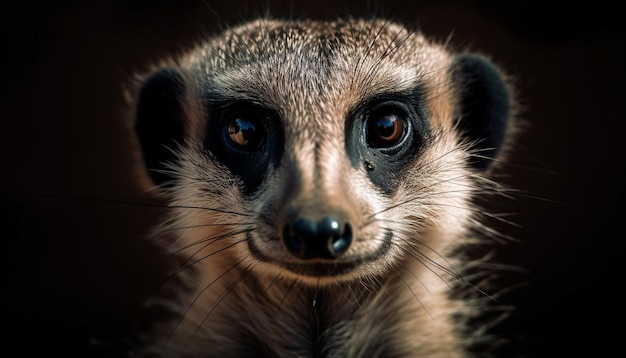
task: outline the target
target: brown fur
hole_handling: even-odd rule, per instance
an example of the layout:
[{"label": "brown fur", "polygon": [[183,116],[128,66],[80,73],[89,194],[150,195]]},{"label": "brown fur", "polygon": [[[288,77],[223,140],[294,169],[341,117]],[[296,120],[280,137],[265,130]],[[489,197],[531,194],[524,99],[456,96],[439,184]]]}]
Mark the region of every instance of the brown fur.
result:
[{"label": "brown fur", "polygon": [[[163,305],[177,314],[175,319],[162,322],[147,334],[142,355],[206,357],[249,356],[291,357],[461,357],[467,355],[467,347],[481,338],[485,328],[464,326],[472,318],[480,314],[480,302],[490,298],[463,278],[468,265],[458,250],[473,240],[470,229],[481,225],[472,198],[479,193],[499,191],[498,186],[468,164],[476,138],[465,138],[457,126],[458,89],[449,69],[457,54],[400,25],[384,21],[286,22],[262,19],[227,30],[179,59],[163,64],[178,71],[184,80],[184,141],[174,148],[176,159],[164,168],[172,177],[171,186],[162,190],[172,205],[170,220],[158,230],[164,246],[185,262],[176,276],[183,281],[168,287],[177,297],[165,300],[156,294],[146,305]],[[382,170],[371,163],[355,163],[346,152],[346,131],[360,105],[383,94],[409,92],[418,85],[422,88],[421,111],[428,120],[428,130],[419,141],[420,148],[399,173],[381,173],[394,182],[393,190],[385,191],[372,181],[369,172]],[[203,148],[212,103],[214,96],[256,103],[279,114],[285,149],[278,164],[270,163],[259,186],[251,195],[243,192],[242,179],[232,173],[217,156]],[[336,275],[318,275],[303,261],[291,255],[279,239],[281,231],[295,211],[317,215],[340,211],[352,226],[354,240],[339,262],[364,262],[348,272]],[[449,293],[460,288],[473,292],[476,299],[454,300]],[[387,233],[393,233],[390,245],[380,257],[372,258],[382,249]],[[333,267],[332,260],[313,260]]]}]

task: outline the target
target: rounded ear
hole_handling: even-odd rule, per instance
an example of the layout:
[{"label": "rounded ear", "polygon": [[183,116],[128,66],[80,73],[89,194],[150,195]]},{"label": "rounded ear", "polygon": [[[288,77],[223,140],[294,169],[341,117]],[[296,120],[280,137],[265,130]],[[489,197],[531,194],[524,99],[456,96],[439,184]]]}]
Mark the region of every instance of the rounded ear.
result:
[{"label": "rounded ear", "polygon": [[177,144],[182,142],[184,131],[184,118],[185,114],[184,105],[186,89],[184,79],[178,70],[168,68],[160,70],[150,75],[142,84],[138,94],[135,117],[135,131],[139,140],[146,168],[155,184],[167,186],[171,179],[166,167],[166,163],[175,160],[175,155],[173,151]]},{"label": "rounded ear", "polygon": [[473,145],[470,149],[473,154],[470,158],[470,163],[476,170],[485,170],[489,168],[503,146],[507,133],[511,111],[510,95],[508,86],[499,70],[488,60],[478,55],[466,54],[457,57],[453,62],[451,69],[453,84],[456,89],[457,101],[456,124],[464,137]]}]

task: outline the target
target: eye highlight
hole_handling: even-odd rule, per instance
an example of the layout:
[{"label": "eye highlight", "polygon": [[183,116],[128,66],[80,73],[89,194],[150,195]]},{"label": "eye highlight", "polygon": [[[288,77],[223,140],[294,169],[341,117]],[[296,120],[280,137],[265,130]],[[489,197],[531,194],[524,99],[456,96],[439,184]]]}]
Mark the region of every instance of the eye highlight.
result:
[{"label": "eye highlight", "polygon": [[370,146],[378,148],[387,148],[395,146],[403,140],[406,134],[405,117],[395,111],[387,110],[379,110],[368,116],[366,126],[366,132],[367,142]]},{"label": "eye highlight", "polygon": [[248,113],[235,113],[225,122],[226,139],[230,145],[236,149],[243,151],[254,151],[259,149],[265,141],[268,134],[262,118],[256,114]]}]

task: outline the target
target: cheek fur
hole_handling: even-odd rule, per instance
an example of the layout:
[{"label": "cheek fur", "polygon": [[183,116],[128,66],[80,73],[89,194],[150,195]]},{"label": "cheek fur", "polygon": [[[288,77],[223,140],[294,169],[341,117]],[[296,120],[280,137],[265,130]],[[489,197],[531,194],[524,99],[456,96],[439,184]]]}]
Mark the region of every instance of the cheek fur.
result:
[{"label": "cheek fur", "polygon": [[[175,315],[147,335],[146,352],[170,356],[212,354],[216,356],[246,356],[259,351],[268,356],[367,356],[378,351],[390,356],[462,357],[469,344],[486,340],[466,323],[482,313],[488,296],[466,277],[476,262],[464,262],[462,251],[477,240],[472,236],[477,231],[489,232],[480,221],[482,213],[472,202],[474,196],[505,191],[486,178],[509,138],[512,98],[504,77],[484,56],[458,54],[397,23],[382,20],[282,21],[267,18],[226,29],[185,56],[146,75],[136,93],[134,112],[143,161],[153,182],[167,199],[168,220],[154,232],[170,256],[182,262],[149,303],[165,305]],[[366,137],[372,122],[392,115],[410,130],[392,144]],[[242,119],[240,140],[262,132],[263,137],[254,148],[229,145],[224,136],[225,124]]]}]

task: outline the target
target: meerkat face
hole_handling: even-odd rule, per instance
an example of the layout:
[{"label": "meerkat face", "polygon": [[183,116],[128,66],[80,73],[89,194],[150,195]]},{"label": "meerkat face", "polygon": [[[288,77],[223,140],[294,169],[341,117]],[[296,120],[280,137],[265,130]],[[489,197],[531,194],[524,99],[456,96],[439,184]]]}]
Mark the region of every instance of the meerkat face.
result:
[{"label": "meerkat face", "polygon": [[[314,285],[376,277],[398,267],[405,258],[428,261],[464,231],[474,212],[469,203],[480,172],[488,168],[505,138],[509,108],[506,84],[492,65],[480,56],[454,54],[399,25],[381,21],[291,22],[260,20],[231,29],[203,44],[183,59],[156,70],[144,79],[137,98],[136,127],[146,164],[154,181],[162,187],[175,210],[170,227],[184,230],[176,240],[177,250],[191,256],[207,257],[198,264],[241,264],[253,272],[297,280]],[[427,253],[425,257],[416,257],[416,252]]]}]

